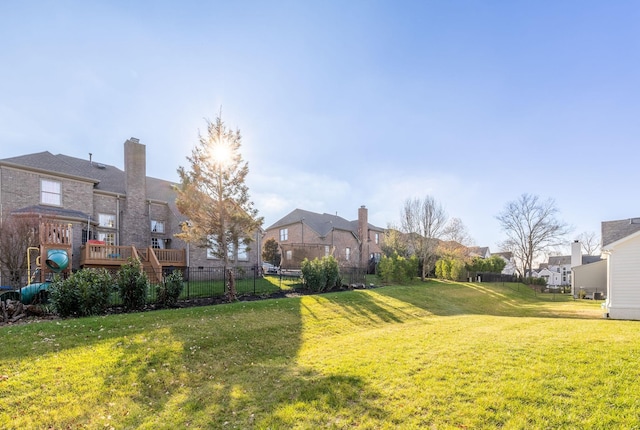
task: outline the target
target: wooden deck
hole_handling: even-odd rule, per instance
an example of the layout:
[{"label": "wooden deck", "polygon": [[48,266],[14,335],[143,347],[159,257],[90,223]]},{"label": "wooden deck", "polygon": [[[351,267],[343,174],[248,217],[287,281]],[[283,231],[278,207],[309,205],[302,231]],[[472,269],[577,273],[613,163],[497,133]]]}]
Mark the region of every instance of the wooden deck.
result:
[{"label": "wooden deck", "polygon": [[156,281],[162,281],[162,277],[165,269],[170,267],[181,268],[186,267],[186,249],[155,249],[151,247],[138,249],[134,246],[117,246],[87,243],[81,246],[80,267],[102,267],[106,268],[113,267],[117,267],[126,264],[130,258],[139,258],[145,268],[151,268],[155,274]]}]

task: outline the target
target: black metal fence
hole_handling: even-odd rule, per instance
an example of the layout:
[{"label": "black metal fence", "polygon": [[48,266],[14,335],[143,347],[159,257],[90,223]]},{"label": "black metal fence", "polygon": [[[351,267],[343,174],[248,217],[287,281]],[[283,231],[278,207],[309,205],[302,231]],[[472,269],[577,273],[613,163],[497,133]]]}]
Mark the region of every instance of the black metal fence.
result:
[{"label": "black metal fence", "polygon": [[[178,300],[207,299],[226,296],[229,287],[230,271],[220,267],[213,267],[201,268],[171,269],[166,269],[161,273],[157,273],[151,269],[146,270],[149,286],[147,294],[147,302],[152,303],[157,301],[158,293],[167,275],[175,270],[180,270],[183,281],[183,290]],[[300,270],[283,271],[276,274],[263,274],[259,267],[249,268],[232,268],[236,291],[239,296],[261,296],[273,294],[286,290],[302,290],[304,286]],[[366,269],[354,267],[342,267],[340,273],[342,286],[365,285]],[[11,291],[16,291],[28,284],[29,278],[26,271],[19,276],[21,286],[9,285],[1,288],[0,293]],[[111,301],[114,306],[120,306],[121,302],[115,287]],[[117,284],[118,270],[114,267],[107,271],[113,276],[114,288]],[[39,277],[35,277],[30,283],[39,282]]]}]

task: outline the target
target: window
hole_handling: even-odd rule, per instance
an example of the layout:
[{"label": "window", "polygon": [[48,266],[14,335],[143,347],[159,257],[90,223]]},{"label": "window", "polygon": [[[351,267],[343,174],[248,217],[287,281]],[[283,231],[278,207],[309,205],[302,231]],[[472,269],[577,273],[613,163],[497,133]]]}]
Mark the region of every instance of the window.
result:
[{"label": "window", "polygon": [[160,238],[155,237],[151,238],[151,244],[152,248],[157,249],[164,249],[164,241]]},{"label": "window", "polygon": [[99,214],[99,227],[115,228],[116,226],[116,216],[111,214]]},{"label": "window", "polygon": [[345,247],[345,257],[346,261],[349,261],[350,259],[351,250],[348,246],[346,249]]},{"label": "window", "polygon": [[[218,245],[210,235],[209,240],[210,245],[207,249],[207,259],[220,259],[217,254],[219,251]],[[248,250],[248,246],[242,243],[240,243],[238,247],[238,261],[249,261]],[[230,261],[235,261],[235,248],[233,244],[229,244],[228,251],[228,257]]]},{"label": "window", "polygon": [[43,179],[41,181],[41,203],[43,204],[61,206],[61,182]]},{"label": "window", "polygon": [[280,229],[279,234],[280,232],[280,241],[287,241],[288,239],[288,229],[284,228],[286,229]]},{"label": "window", "polygon": [[98,240],[103,241],[107,245],[116,245],[115,237],[115,233],[109,233],[99,232],[98,235]]},{"label": "window", "polygon": [[285,252],[285,256],[286,260],[292,260],[293,256],[292,258],[292,250],[288,250]]},{"label": "window", "polygon": [[238,261],[247,261],[249,260],[248,253],[248,248],[246,244],[240,243],[238,249]]},{"label": "window", "polygon": [[158,233],[164,233],[164,222],[162,221],[151,220],[151,232]]},{"label": "window", "polygon": [[212,235],[208,236],[209,247],[207,247],[206,252],[206,258],[209,259],[219,259],[219,258],[216,254],[218,251],[218,244],[217,242]]},{"label": "window", "polygon": [[330,255],[330,246],[326,245],[325,244],[324,251],[324,255],[325,257]]},{"label": "window", "polygon": [[375,241],[375,244],[379,244],[379,233],[375,233],[374,237]]}]

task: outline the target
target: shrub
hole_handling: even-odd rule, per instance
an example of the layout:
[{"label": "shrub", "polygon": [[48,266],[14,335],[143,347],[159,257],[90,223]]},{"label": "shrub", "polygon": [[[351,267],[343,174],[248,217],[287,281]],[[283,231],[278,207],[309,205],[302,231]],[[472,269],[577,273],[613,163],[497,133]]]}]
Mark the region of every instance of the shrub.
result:
[{"label": "shrub", "polygon": [[462,280],[465,273],[465,264],[461,259],[457,258],[447,257],[443,257],[436,262],[436,266],[435,273],[438,278],[442,279],[455,280]]},{"label": "shrub", "polygon": [[545,278],[541,277],[529,277],[524,279],[524,283],[528,285],[533,285],[545,287],[547,286],[547,282]]},{"label": "shrub", "polygon": [[175,270],[170,274],[164,277],[164,282],[156,287],[157,301],[158,305],[165,307],[175,307],[183,288],[183,283],[182,272],[179,270]]},{"label": "shrub", "polygon": [[126,310],[139,310],[143,308],[146,302],[147,293],[149,284],[148,278],[142,269],[141,262],[137,259],[130,258],[129,261],[118,270],[117,277],[118,292]]},{"label": "shrub", "polygon": [[407,283],[416,277],[419,268],[418,259],[414,256],[407,258],[401,256],[396,253],[392,257],[383,256],[378,266],[377,276],[384,282],[388,282]]},{"label": "shrub", "polygon": [[63,280],[58,276],[55,277],[53,282],[49,289],[49,298],[54,309],[61,317],[76,316],[85,316],[96,315],[104,313],[109,306],[109,299],[113,289],[113,280],[109,274],[105,269],[83,269],[74,273],[68,278]]},{"label": "shrub", "polygon": [[336,287],[340,279],[339,268],[337,261],[333,256],[327,256],[320,259],[316,258],[313,260],[303,259],[301,267],[302,275],[305,288],[315,292],[322,292]]}]

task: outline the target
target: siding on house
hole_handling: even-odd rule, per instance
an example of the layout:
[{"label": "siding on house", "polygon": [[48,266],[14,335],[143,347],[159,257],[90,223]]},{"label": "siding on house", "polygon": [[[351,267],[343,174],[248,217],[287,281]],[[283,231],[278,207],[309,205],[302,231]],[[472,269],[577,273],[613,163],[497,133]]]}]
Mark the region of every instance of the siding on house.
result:
[{"label": "siding on house", "polygon": [[574,296],[578,296],[580,290],[584,291],[586,294],[601,293],[605,294],[607,289],[607,278],[606,274],[607,260],[601,260],[591,263],[573,267],[572,269],[573,273],[572,279],[574,288],[573,292]]},{"label": "siding on house", "polygon": [[627,319],[640,320],[640,221],[636,219],[608,222],[603,223],[603,252],[607,257],[607,299],[605,305],[609,317],[615,319]]}]

